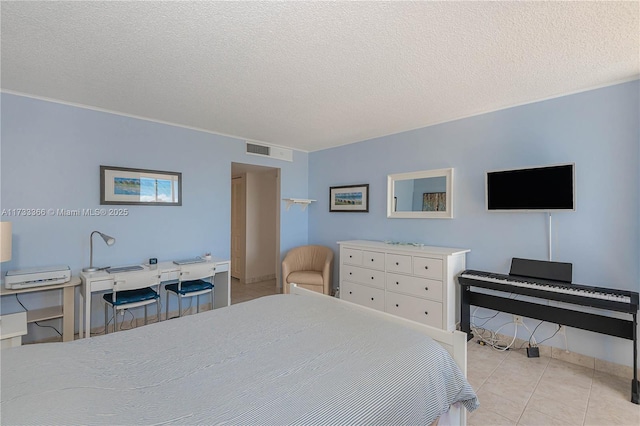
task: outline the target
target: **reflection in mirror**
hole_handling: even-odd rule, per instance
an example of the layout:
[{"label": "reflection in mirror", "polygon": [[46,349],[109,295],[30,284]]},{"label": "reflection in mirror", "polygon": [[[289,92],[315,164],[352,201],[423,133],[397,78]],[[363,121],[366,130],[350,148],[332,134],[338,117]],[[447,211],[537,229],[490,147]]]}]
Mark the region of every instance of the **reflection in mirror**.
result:
[{"label": "reflection in mirror", "polygon": [[388,175],[388,217],[409,218],[452,218],[452,190],[453,168],[436,170]]}]

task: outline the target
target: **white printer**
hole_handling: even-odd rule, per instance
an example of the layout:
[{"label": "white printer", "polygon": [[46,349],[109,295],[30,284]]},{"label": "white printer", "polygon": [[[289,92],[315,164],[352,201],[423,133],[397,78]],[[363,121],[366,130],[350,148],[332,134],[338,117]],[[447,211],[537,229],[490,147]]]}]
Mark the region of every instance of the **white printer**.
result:
[{"label": "white printer", "polygon": [[71,277],[71,272],[69,266],[55,266],[51,267],[44,267],[25,269],[21,270],[7,271],[5,278],[5,287],[8,289],[18,289],[59,284],[70,281]]}]

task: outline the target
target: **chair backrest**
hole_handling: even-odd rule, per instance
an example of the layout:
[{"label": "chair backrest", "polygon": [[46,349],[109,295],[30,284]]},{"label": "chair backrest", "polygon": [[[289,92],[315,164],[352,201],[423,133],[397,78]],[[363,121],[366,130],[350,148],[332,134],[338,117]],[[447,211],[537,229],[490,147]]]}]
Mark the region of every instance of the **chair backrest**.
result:
[{"label": "chair backrest", "polygon": [[201,279],[210,278],[214,276],[216,272],[215,263],[204,262],[206,263],[199,263],[186,265],[182,265],[179,276],[179,281],[189,281]]},{"label": "chair backrest", "polygon": [[319,245],[308,245],[294,248],[290,250],[285,257],[284,262],[288,263],[293,271],[299,270],[322,271],[325,265],[325,263],[332,260],[334,255],[332,250],[328,247]]},{"label": "chair backrest", "polygon": [[137,289],[153,286],[158,286],[158,291],[161,282],[161,278],[160,274],[151,275],[146,271],[142,271],[137,273],[131,272],[116,274],[113,276],[112,295],[112,301],[116,302],[116,292]]}]

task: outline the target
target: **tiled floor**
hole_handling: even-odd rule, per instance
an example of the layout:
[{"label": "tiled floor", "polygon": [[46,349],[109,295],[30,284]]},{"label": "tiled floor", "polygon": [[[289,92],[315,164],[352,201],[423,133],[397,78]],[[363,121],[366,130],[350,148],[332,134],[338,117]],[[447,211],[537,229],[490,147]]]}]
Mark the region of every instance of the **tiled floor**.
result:
[{"label": "tiled floor", "polygon": [[468,425],[595,425],[599,426],[618,425],[640,426],[640,406],[630,402],[631,380],[616,377],[591,369],[548,357],[527,358],[525,350],[499,352],[487,346],[480,346],[472,340],[468,345],[468,380],[476,391],[481,404],[480,408],[468,416]]},{"label": "tiled floor", "polygon": [[254,299],[263,296],[276,294],[276,288],[275,279],[259,282],[248,284],[244,284],[235,278],[231,278],[231,304],[234,304]]},{"label": "tiled floor", "polygon": [[[640,406],[630,402],[631,380],[621,378],[556,359],[546,357],[527,358],[525,350],[499,352],[487,346],[480,346],[473,340],[468,343],[468,380],[479,396],[480,408],[468,416],[468,426],[507,425],[545,426],[560,425],[583,425],[604,426],[623,425],[640,426]],[[275,280],[251,284],[243,284],[232,278],[232,304],[276,293]]]}]

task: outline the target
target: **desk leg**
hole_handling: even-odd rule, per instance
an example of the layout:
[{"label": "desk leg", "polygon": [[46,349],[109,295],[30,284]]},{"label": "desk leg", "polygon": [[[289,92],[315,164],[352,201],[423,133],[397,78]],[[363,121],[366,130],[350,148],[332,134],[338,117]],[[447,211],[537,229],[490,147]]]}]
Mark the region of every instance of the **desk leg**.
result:
[{"label": "desk leg", "polygon": [[631,402],[636,404],[640,404],[640,384],[637,373],[638,369],[637,360],[638,356],[637,335],[637,313],[632,313],[633,319],[633,374],[631,394]]},{"label": "desk leg", "polygon": [[85,297],[82,288],[80,289],[79,298],[79,316],[78,320],[79,328],[79,339],[85,338],[84,337],[84,303]]},{"label": "desk leg", "polygon": [[469,296],[471,291],[469,286],[462,286],[461,289],[461,309],[460,314],[461,318],[460,321],[460,325],[461,331],[467,333],[467,341],[471,340],[473,336],[471,332],[470,323],[470,309]]},{"label": "desk leg", "polygon": [[82,286],[81,293],[83,302],[81,308],[81,318],[83,319],[82,324],[80,327],[81,332],[80,333],[80,338],[86,338],[90,337],[90,333],[91,303],[91,289],[87,283],[83,283],[83,288]]},{"label": "desk leg", "polygon": [[223,271],[215,273],[214,282],[214,303],[216,308],[226,307],[230,305],[230,298],[231,294],[230,287],[230,271]]},{"label": "desk leg", "polygon": [[74,340],[75,312],[75,286],[69,286],[64,288],[63,293],[63,342],[72,341]]}]

